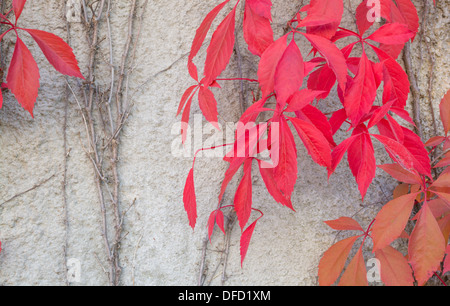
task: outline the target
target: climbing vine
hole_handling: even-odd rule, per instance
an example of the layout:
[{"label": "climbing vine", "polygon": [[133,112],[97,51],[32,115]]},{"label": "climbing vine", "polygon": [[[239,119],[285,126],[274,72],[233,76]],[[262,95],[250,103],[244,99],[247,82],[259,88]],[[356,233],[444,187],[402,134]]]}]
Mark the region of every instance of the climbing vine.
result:
[{"label": "climbing vine", "polygon": [[[346,217],[327,223],[332,229],[358,231],[362,234],[338,242],[324,254],[319,267],[319,284],[332,285],[338,280],[356,240],[362,238],[362,246],[369,237],[374,241],[374,251],[381,265],[381,278],[386,285],[423,285],[435,274],[448,272],[448,239],[450,196],[448,176],[445,171],[437,177],[434,167],[448,167],[448,127],[445,136],[434,138],[425,146],[420,136],[421,130],[415,116],[411,117],[406,108],[411,88],[415,88],[406,72],[397,60],[403,50],[409,51],[409,43],[415,39],[420,29],[420,21],[416,8],[411,0],[362,0],[355,12],[356,32],[341,26],[344,9],[343,0],[312,0],[288,20],[285,35],[274,37],[270,0],[226,0],[216,6],[204,19],[196,33],[188,60],[188,71],[195,84],[188,88],[182,97],[178,111],[182,122],[182,142],[187,139],[191,108],[195,97],[206,120],[219,129],[218,103],[214,92],[222,87],[221,74],[227,69],[236,44],[236,12],[240,6],[244,8],[243,35],[249,50],[258,62],[257,80],[240,77],[230,79],[258,84],[260,92],[255,92],[252,105],[245,110],[237,126],[234,143],[222,145],[230,149],[224,159],[229,165],[220,190],[217,210],[212,212],[208,222],[208,233],[210,238],[216,225],[225,233],[224,208],[234,208],[241,230],[241,263],[244,262],[257,223],[264,213],[252,206],[253,164],[258,167],[266,188],[275,201],[290,209],[296,210],[291,198],[298,179],[298,153],[294,133],[298,135],[314,162],[326,169],[331,178],[346,155],[350,169],[363,200],[376,175],[377,164],[373,142],[379,142],[392,160],[392,164],[378,166],[403,184],[396,191],[396,198],[385,206],[365,231],[354,219]],[[367,273],[361,246],[339,281],[340,285],[367,285]],[[197,201],[195,189],[195,157],[184,188],[183,200],[190,226],[195,229],[197,221]],[[217,15],[231,5],[230,9],[213,33],[208,46],[202,75],[199,75],[196,58]],[[243,175],[235,194],[233,205],[223,206],[222,200],[230,182],[242,167]],[[325,114],[319,109],[320,105],[332,92],[336,93],[342,106],[331,113]],[[409,246],[407,257],[391,247],[391,243],[400,238],[408,238]],[[445,127],[449,125],[449,107],[447,95],[441,105],[441,117]],[[444,148],[443,161],[432,161],[430,157],[443,142]],[[338,144],[335,135],[343,127],[349,136]],[[300,46],[304,48],[306,41],[310,49],[309,54],[302,54]],[[253,213],[259,214],[259,219],[248,225]],[[402,125],[402,120],[414,126],[414,131]],[[414,224],[411,232],[405,230],[408,223]],[[270,159],[260,157],[266,151]],[[269,117],[268,121],[261,119],[263,114]],[[377,97],[382,92],[379,104]],[[384,21],[378,28],[378,21]]]}]

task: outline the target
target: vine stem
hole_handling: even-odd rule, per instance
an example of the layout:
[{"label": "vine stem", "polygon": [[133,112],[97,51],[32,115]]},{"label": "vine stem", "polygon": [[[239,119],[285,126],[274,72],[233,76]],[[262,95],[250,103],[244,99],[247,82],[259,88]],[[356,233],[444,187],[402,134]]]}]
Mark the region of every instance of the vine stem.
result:
[{"label": "vine stem", "polygon": [[258,83],[260,81],[255,79],[241,78],[219,78],[221,79],[216,79],[216,81],[245,81],[254,82]]}]

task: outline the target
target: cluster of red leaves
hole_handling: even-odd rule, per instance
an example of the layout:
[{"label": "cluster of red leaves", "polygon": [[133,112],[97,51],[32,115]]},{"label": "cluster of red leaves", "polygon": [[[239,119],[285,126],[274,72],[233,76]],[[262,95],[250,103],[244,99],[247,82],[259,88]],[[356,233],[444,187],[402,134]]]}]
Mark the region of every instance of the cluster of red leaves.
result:
[{"label": "cluster of red leaves", "polygon": [[[442,170],[436,179],[421,174],[416,170],[409,171],[397,164],[384,165],[379,167],[401,183],[394,191],[394,199],[384,206],[366,232],[354,219],[346,217],[326,222],[332,228],[339,231],[358,231],[364,233],[343,240],[332,246],[322,257],[319,267],[319,279],[320,285],[328,286],[334,284],[341,274],[351,251],[358,239],[364,237],[357,253],[348,266],[339,281],[339,285],[348,286],[361,286],[368,285],[366,267],[362,251],[366,238],[370,237],[373,242],[373,251],[380,264],[380,274],[382,282],[389,286],[411,286],[415,284],[421,286],[427,283],[431,276],[438,272],[444,274],[450,271],[450,249],[448,245],[450,233],[450,169],[449,152],[450,144],[448,135],[450,126],[450,90],[441,103],[441,117],[446,135],[445,137],[434,137],[427,142],[426,146],[431,148],[430,155],[443,143],[443,152],[431,165],[437,170]],[[406,239],[408,243],[408,250],[405,256],[390,245],[398,239]],[[409,223],[412,228],[408,234],[406,230]]]},{"label": "cluster of red leaves", "polygon": [[[11,9],[6,15],[0,14],[1,23],[10,27],[0,35],[0,41],[10,32],[14,32],[17,37],[14,52],[9,67],[6,79],[6,83],[2,83],[2,89],[7,89],[11,91],[21,106],[33,116],[33,111],[38,95],[40,74],[38,66],[31,53],[27,47],[19,36],[19,31],[27,32],[34,40],[38,45],[51,65],[59,72],[68,76],[83,78],[76,59],[71,47],[59,37],[51,33],[34,29],[26,29],[18,27],[17,24],[27,0],[13,0]],[[11,21],[7,16],[14,12],[15,21]],[[0,108],[2,107],[3,101],[3,97],[0,91]]]},{"label": "cluster of red leaves", "polygon": [[[229,164],[219,195],[220,203],[228,184],[242,166],[244,174],[235,195],[234,206],[242,232],[241,253],[243,262],[257,221],[245,229],[254,210],[252,199],[252,166],[255,160],[268,191],[276,202],[294,210],[291,198],[298,178],[297,149],[293,131],[297,133],[314,162],[326,169],[331,177],[347,152],[348,163],[356,181],[363,199],[375,176],[376,164],[373,140],[380,142],[399,169],[425,177],[431,178],[430,158],[426,149],[418,136],[395,119],[393,115],[414,124],[405,108],[410,89],[408,76],[396,60],[407,42],[415,38],[419,27],[419,18],[416,9],[410,0],[381,0],[381,17],[387,22],[370,35],[364,35],[373,25],[367,17],[370,10],[367,0],[362,1],[356,12],[358,33],[340,27],[344,11],[343,0],[311,0],[288,24],[290,32],[275,40],[271,23],[271,0],[246,0],[243,27],[244,36],[250,52],[259,58],[258,80],[245,80],[258,82],[263,97],[244,112],[240,120],[243,125],[254,123],[252,129],[258,133],[236,132],[236,144],[224,160]],[[199,106],[207,121],[218,127],[217,101],[212,90],[220,88],[219,77],[227,67],[233,52],[235,43],[235,21],[237,8],[242,1],[238,0],[214,32],[208,47],[203,76],[200,80],[194,61],[215,19],[231,0],[226,0],[214,8],[206,17],[196,32],[188,62],[189,75],[198,83],[187,89],[182,98],[177,115],[182,114],[183,143],[186,139],[191,107],[197,92]],[[194,167],[191,168],[184,192],[184,203],[191,227],[195,227],[197,219],[197,207],[194,183]],[[271,168],[257,158],[263,133],[269,134],[272,155],[276,156],[277,164]],[[342,106],[328,117],[319,110],[317,103],[328,96],[335,87]],[[210,235],[216,223],[223,230],[223,214],[220,208],[213,212],[209,221]],[[334,136],[346,122],[349,126],[348,132],[350,136],[339,144],[335,143]],[[307,59],[300,51],[299,44],[305,42],[312,47]],[[255,123],[260,114],[266,112],[274,114],[267,122]],[[383,83],[382,105],[375,104],[378,91]],[[338,48],[338,42],[354,38],[353,42],[343,47]],[[272,109],[265,107],[268,101],[277,105]],[[250,139],[249,135],[257,135]]]}]

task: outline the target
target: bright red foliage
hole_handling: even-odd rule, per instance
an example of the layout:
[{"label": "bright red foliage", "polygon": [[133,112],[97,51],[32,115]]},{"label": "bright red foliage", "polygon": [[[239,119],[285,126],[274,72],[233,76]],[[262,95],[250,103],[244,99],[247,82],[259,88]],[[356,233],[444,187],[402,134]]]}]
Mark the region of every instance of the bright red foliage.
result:
[{"label": "bright red foliage", "polygon": [[[34,29],[24,29],[17,26],[17,25],[27,0],[12,0],[12,6],[15,17],[15,21],[14,25],[5,15],[0,14],[3,24],[10,26],[0,37],[2,40],[9,32],[14,31],[17,37],[14,52],[11,60],[6,79],[6,83],[2,87],[10,90],[23,108],[30,112],[32,116],[40,85],[39,83],[40,75],[38,66],[31,53],[27,47],[19,36],[19,30],[25,31],[33,38],[40,48],[51,65],[59,72],[65,75],[74,77],[83,78],[76,59],[71,47],[60,38],[54,34]],[[0,108],[2,105],[3,97],[0,98]]]},{"label": "bright red foliage", "polygon": [[[425,283],[443,259],[446,244],[440,234],[448,225],[436,220],[426,194],[434,187],[433,195],[450,204],[449,182],[433,185],[432,167],[429,153],[418,136],[395,119],[393,114],[413,124],[413,120],[405,109],[410,90],[409,77],[396,60],[406,43],[415,38],[419,28],[418,13],[411,0],[381,0],[381,17],[386,21],[384,25],[366,34],[376,24],[367,18],[370,8],[367,0],[362,1],[355,12],[358,33],[340,27],[344,9],[343,0],[312,0],[297,13],[295,18],[288,21],[288,33],[278,38],[273,37],[271,8],[272,0],[247,0],[243,5],[244,13],[243,34],[249,50],[259,61],[257,75],[262,99],[254,103],[241,117],[240,123],[256,121],[260,114],[269,111],[274,115],[263,124],[255,124],[255,128],[262,127],[268,134],[273,167],[268,167],[266,161],[258,160],[254,146],[263,142],[261,135],[251,136],[237,132],[233,152],[247,152],[243,155],[226,156],[224,160],[229,163],[219,196],[220,203],[229,183],[243,165],[244,175],[235,194],[234,207],[242,230],[241,255],[244,261],[257,220],[244,230],[255,208],[252,199],[252,162],[257,159],[260,172],[268,192],[276,202],[294,210],[291,198],[298,176],[298,154],[294,134],[296,132],[314,162],[323,167],[332,175],[347,153],[348,164],[364,200],[376,174],[374,140],[382,144],[394,164],[379,166],[399,181],[416,186],[387,205],[366,232],[355,220],[348,218],[327,222],[333,229],[359,231],[364,234],[341,241],[325,253],[319,268],[319,283],[330,286],[339,278],[351,249],[358,237],[363,237],[363,244],[368,237],[374,239],[374,251],[382,264],[381,276],[386,285],[413,284],[411,265],[419,285]],[[237,0],[231,10],[213,33],[211,42],[208,47],[203,79],[198,81],[197,68],[193,62],[214,20],[230,1],[222,2],[209,13],[197,31],[188,61],[189,73],[198,84],[188,88],[181,100],[178,115],[183,111],[182,123],[188,124],[191,103],[197,91],[200,108],[208,121],[217,123],[217,103],[208,87],[218,87],[219,76],[228,66],[235,43],[235,18],[241,0]],[[340,280],[340,285],[367,285],[363,253],[361,246]],[[408,260],[388,245],[403,235],[414,206],[423,202],[416,226],[410,238],[410,256]],[[193,182],[190,173],[185,193],[185,204],[191,226],[195,225],[196,209]],[[330,94],[334,87],[342,105],[336,111],[325,116],[316,105]],[[448,142],[450,105],[447,98],[440,107],[446,136],[432,139],[433,146]],[[211,215],[208,225],[210,236],[216,222],[223,231],[222,217],[218,213],[221,208]],[[334,136],[345,124],[349,136],[339,144],[335,143]],[[301,37],[305,38],[311,49],[309,60],[300,50]],[[342,48],[339,44],[343,38],[355,40]],[[382,91],[380,106],[376,101],[378,91]],[[444,165],[450,165],[450,155],[443,159]],[[400,266],[398,273],[392,268],[393,264]],[[272,110],[265,106],[270,103],[275,105]],[[356,46],[363,52],[354,52]],[[430,244],[429,251],[424,244]]]}]

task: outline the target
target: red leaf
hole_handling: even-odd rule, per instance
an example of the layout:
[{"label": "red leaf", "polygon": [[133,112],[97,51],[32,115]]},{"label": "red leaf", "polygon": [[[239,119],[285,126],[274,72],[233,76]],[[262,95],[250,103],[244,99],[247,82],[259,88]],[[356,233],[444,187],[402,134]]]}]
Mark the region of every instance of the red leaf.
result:
[{"label": "red leaf", "polygon": [[194,97],[195,93],[194,94],[190,96],[184,107],[184,110],[182,116],[182,121],[181,119],[182,125],[181,131],[182,139],[182,143],[185,144],[187,138],[187,134],[189,126],[190,114],[193,97]]},{"label": "red leaf", "polygon": [[406,104],[410,90],[410,86],[409,77],[400,65],[396,61],[383,51],[375,46],[371,45],[371,46],[376,53],[378,57],[383,64],[384,69],[383,74],[384,78],[384,82],[383,103],[387,103],[388,101],[395,100],[394,105],[402,109],[406,107]]},{"label": "red leaf", "polygon": [[206,17],[203,21],[199,28],[197,29],[195,37],[193,41],[191,49],[188,60],[188,69],[190,73],[191,77],[198,81],[198,73],[197,68],[193,62],[194,57],[197,55],[215,18],[216,18],[218,14],[223,8],[230,0],[226,0],[214,8]]},{"label": "red leaf", "polygon": [[358,29],[360,35],[363,36],[366,31],[373,25],[373,22],[370,22],[368,16],[369,9],[367,0],[365,0],[357,7],[356,12],[356,21]]},{"label": "red leaf", "polygon": [[406,147],[400,143],[391,138],[380,135],[371,135],[382,143],[392,159],[399,164],[404,168],[408,170],[412,170],[414,164],[413,157]]},{"label": "red leaf", "polygon": [[287,48],[287,39],[288,35],[285,35],[270,45],[262,55],[258,70],[258,75],[259,81],[264,98],[269,96],[274,90],[275,78],[275,74],[277,70],[278,64],[284,53]]},{"label": "red leaf", "polygon": [[212,212],[209,218],[208,223],[208,234],[210,242],[211,242],[211,238],[214,230],[215,225],[217,224],[218,226],[222,231],[225,235],[224,222],[224,215],[222,211],[221,210],[217,210],[213,212]]},{"label": "red leaf", "polygon": [[322,99],[326,99],[329,95],[337,80],[335,74],[332,69],[327,65],[329,64],[324,64],[324,65],[310,74],[307,85],[310,90],[319,91],[324,92],[316,98],[320,100]]},{"label": "red leaf", "polygon": [[285,197],[283,193],[279,190],[276,182],[274,178],[274,172],[272,168],[266,168],[262,166],[262,162],[258,160],[259,167],[261,176],[262,177],[268,192],[269,192],[276,202],[282,204],[282,205],[287,207],[294,211],[295,211],[292,204],[290,197]]},{"label": "red leaf", "polygon": [[40,73],[39,75],[39,69],[31,53],[20,38],[18,36],[14,52],[9,69],[7,77],[7,86],[15,96],[18,101],[22,106],[25,109],[33,116],[33,110],[38,94]]},{"label": "red leaf", "polygon": [[198,99],[199,97],[199,105],[202,112],[207,120],[219,130],[220,130],[218,123],[218,119],[217,102],[212,91],[207,88],[202,86],[200,89]]},{"label": "red leaf", "polygon": [[[280,127],[279,131],[280,131],[279,135],[272,135],[272,137],[278,137],[279,151],[273,153],[279,156],[271,156],[275,163],[274,172],[274,178],[277,183],[277,188],[281,191],[285,198],[290,198],[295,186],[298,176],[297,151],[294,138],[286,120],[283,118],[278,122]],[[276,151],[273,147],[271,151]]]},{"label": "red leaf", "polygon": [[359,237],[360,236],[354,236],[340,241],[328,249],[324,254],[319,264],[319,286],[330,286],[334,284],[338,278],[344,268],[346,262],[354,244]]},{"label": "red leaf", "polygon": [[345,90],[347,81],[347,67],[346,60],[342,52],[338,49],[336,45],[331,42],[331,41],[320,36],[309,34],[302,33],[326,60],[329,67],[332,69],[336,76],[339,86],[343,90]]},{"label": "red leaf", "polygon": [[76,77],[84,79],[83,75],[82,75],[76,58],[71,47],[62,39],[54,34],[43,31],[31,29],[22,29],[29,33],[33,38],[39,46],[47,59],[54,68],[59,72],[65,75],[70,76]]},{"label": "red leaf", "polygon": [[246,159],[244,166],[244,174],[242,179],[236,192],[234,202],[234,206],[242,231],[243,231],[251,215],[252,207],[252,177],[251,173],[252,167],[252,163],[253,159]]},{"label": "red leaf", "polygon": [[396,3],[399,10],[409,28],[414,34],[412,40],[414,40],[415,33],[416,35],[420,26],[419,22],[419,18],[417,10],[415,6],[412,2],[411,0],[396,0]]},{"label": "red leaf", "polygon": [[273,43],[273,31],[270,24],[271,18],[271,8],[272,4],[270,0],[263,1],[257,0],[247,0],[245,4],[245,8],[243,28],[244,37],[247,43],[250,52],[256,55],[261,56],[267,48],[269,46]]},{"label": "red leaf", "polygon": [[[368,189],[376,175],[376,166],[375,153],[372,142],[370,137],[367,133],[363,132],[356,136],[356,138],[348,148],[348,160],[351,171],[356,180],[360,192],[363,200],[364,200]],[[359,128],[355,130],[356,134],[360,132]]]},{"label": "red leaf", "polygon": [[243,262],[244,262],[248,251],[249,245],[251,240],[257,223],[259,219],[258,219],[247,228],[243,233],[241,237],[240,246],[241,263],[241,267],[243,266]]},{"label": "red leaf", "polygon": [[190,226],[194,229],[196,224],[197,216],[197,207],[195,190],[194,179],[194,169],[191,169],[187,179],[183,195],[184,206],[188,216]]},{"label": "red leaf", "polygon": [[226,68],[228,64],[234,49],[235,39],[235,19],[236,7],[227,15],[227,16],[219,26],[213,35],[209,46],[207,50],[207,55],[205,65],[205,78],[204,82],[205,86],[209,86]]},{"label": "red leaf", "polygon": [[364,232],[364,231],[360,224],[355,220],[351,218],[347,217],[342,217],[336,220],[326,221],[325,223],[333,229],[335,230],[342,231],[346,230],[351,231],[360,231]]},{"label": "red leaf", "polygon": [[409,256],[409,262],[414,270],[414,274],[419,286],[424,285],[433,274],[436,271],[440,269],[440,264],[442,261],[445,254],[446,244],[442,233],[438,224],[427,203],[425,204],[420,212],[419,218],[411,235],[410,239],[408,252]]},{"label": "red leaf", "polygon": [[376,257],[380,262],[380,273],[381,279],[386,286],[413,286],[414,280],[411,268],[403,255],[395,249],[390,246],[388,246],[375,252]]},{"label": "red leaf", "polygon": [[436,147],[443,143],[446,139],[446,137],[440,136],[435,136],[437,137],[433,137],[428,141],[425,144],[426,147]]},{"label": "red leaf", "polygon": [[350,136],[352,137],[346,139],[333,150],[332,155],[332,166],[330,170],[329,171],[329,177],[334,173],[338,165],[339,165],[345,154],[348,150],[349,148],[358,137],[359,136]]},{"label": "red leaf", "polygon": [[186,105],[186,101],[187,102],[189,98],[192,98],[191,95],[195,89],[198,89],[198,87],[199,86],[195,85],[188,88],[183,95],[181,99],[177,113],[176,117],[177,115],[178,117],[181,113],[183,109]]},{"label": "red leaf", "polygon": [[244,162],[246,158],[240,157],[236,157],[231,160],[230,165],[227,171],[226,171],[224,180],[222,183],[221,189],[219,197],[219,204],[222,200],[223,196],[224,195],[228,185],[233,178]]},{"label": "red leaf", "polygon": [[322,92],[318,91],[314,91],[307,89],[303,89],[301,90],[296,92],[289,101],[288,100],[289,106],[283,111],[288,112],[295,112],[303,110],[303,109],[317,98]]},{"label": "red leaf", "polygon": [[412,131],[404,127],[403,128],[403,132],[405,137],[403,145],[410,152],[413,159],[414,167],[420,174],[426,175],[431,178],[432,177],[431,170],[431,161],[428,152],[425,147],[419,136]]},{"label": "red leaf", "polygon": [[308,9],[308,16],[299,23],[298,27],[307,27],[325,25],[332,23],[340,24],[342,17],[344,9],[343,2],[342,0],[312,0]]},{"label": "red leaf", "polygon": [[413,194],[408,194],[394,199],[384,206],[378,214],[372,228],[373,245],[374,244],[373,250],[376,251],[384,248],[389,245],[395,240],[400,237],[407,224],[408,221],[411,215],[412,210],[415,203],[415,200],[419,193],[415,193]]},{"label": "red leaf", "polygon": [[16,22],[20,17],[27,0],[13,0],[12,3],[13,8],[15,16],[16,16]]},{"label": "red leaf", "polygon": [[415,33],[410,30],[407,25],[399,23],[390,23],[384,25],[367,38],[374,41],[385,44],[403,44],[409,41],[413,37],[415,36]]},{"label": "red leaf", "polygon": [[293,94],[299,90],[303,83],[305,69],[302,55],[294,39],[291,42],[285,51],[279,62],[275,72],[274,89],[277,95],[277,102],[282,106],[284,106],[286,102]]},{"label": "red leaf", "polygon": [[415,184],[417,184],[421,185],[422,181],[419,175],[416,173],[411,172],[405,169],[399,165],[397,164],[392,164],[388,165],[385,165],[377,166],[386,172],[390,175],[395,179],[401,182],[414,185]]},{"label": "red leaf", "polygon": [[313,125],[305,121],[295,118],[289,118],[303,142],[313,160],[319,165],[327,168],[331,168],[332,157],[331,156],[331,149],[328,141],[325,137],[320,130],[319,130]]},{"label": "red leaf", "polygon": [[349,88],[345,93],[344,104],[348,116],[354,126],[358,125],[363,117],[365,115],[370,111],[376,97],[377,89],[372,65],[364,52],[359,65],[359,70]]},{"label": "red leaf", "polygon": [[326,116],[317,108],[311,105],[308,105],[301,110],[296,112],[296,116],[300,119],[310,123],[316,127],[324,136],[328,141],[330,146],[333,148],[337,146],[333,138],[333,134],[332,127]]},{"label": "red leaf", "polygon": [[442,122],[444,126],[444,130],[447,136],[450,130],[450,89],[446,94],[442,100],[442,102],[440,104],[440,114]]}]

